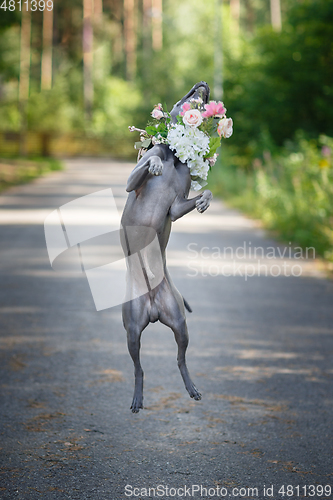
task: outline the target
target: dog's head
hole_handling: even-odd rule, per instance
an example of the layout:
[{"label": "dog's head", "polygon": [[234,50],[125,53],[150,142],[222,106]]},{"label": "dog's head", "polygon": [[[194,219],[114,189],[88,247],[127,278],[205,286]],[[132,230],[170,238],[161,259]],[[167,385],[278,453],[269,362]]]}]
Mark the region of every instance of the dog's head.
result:
[{"label": "dog's head", "polygon": [[170,114],[174,123],[176,122],[176,117],[181,111],[182,105],[187,102],[194,98],[195,99],[200,97],[203,101],[204,104],[208,103],[210,93],[210,89],[207,83],[202,81],[193,86],[191,90],[179,101],[175,104]]}]

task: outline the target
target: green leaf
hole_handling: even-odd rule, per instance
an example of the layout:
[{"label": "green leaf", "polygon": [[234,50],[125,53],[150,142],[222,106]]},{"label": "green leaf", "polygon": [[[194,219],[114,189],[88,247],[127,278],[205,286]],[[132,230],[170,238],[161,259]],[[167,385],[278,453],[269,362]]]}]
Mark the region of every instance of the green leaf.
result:
[{"label": "green leaf", "polygon": [[144,140],[141,144],[143,145],[140,147],[144,148],[148,148],[152,141],[150,140],[152,139],[148,139]]},{"label": "green leaf", "polygon": [[165,123],[161,122],[158,127],[157,129],[159,133],[161,133],[167,130],[167,125],[166,127]]},{"label": "green leaf", "polygon": [[135,146],[134,144],[135,149],[140,149],[142,148],[147,149],[150,145],[152,142],[152,140],[151,139],[147,139],[141,142],[135,142]]},{"label": "green leaf", "polygon": [[215,148],[215,151],[221,144],[221,139],[218,137],[211,137],[209,142],[210,148]]},{"label": "green leaf", "polygon": [[209,146],[210,146],[209,152],[205,157],[207,158],[213,156],[216,152],[217,148],[220,147],[221,143],[221,141],[219,137],[211,137],[209,142]]},{"label": "green leaf", "polygon": [[191,179],[194,181],[198,182],[202,188],[203,187],[205,186],[209,183],[200,177],[198,176],[192,176],[191,174]]},{"label": "green leaf", "polygon": [[158,130],[155,126],[148,126],[145,128],[146,132],[150,135],[154,135],[155,136],[157,134]]}]

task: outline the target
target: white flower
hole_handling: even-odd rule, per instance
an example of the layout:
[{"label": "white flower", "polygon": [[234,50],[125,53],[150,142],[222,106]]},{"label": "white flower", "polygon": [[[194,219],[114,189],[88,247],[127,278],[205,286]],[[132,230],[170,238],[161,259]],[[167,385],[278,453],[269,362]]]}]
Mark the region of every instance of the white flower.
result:
[{"label": "white flower", "polygon": [[190,174],[193,176],[197,176],[205,180],[207,179],[209,170],[209,163],[199,156],[196,156],[198,157],[188,161],[188,166],[190,169]]},{"label": "white flower", "polygon": [[201,189],[202,186],[196,181],[195,180],[191,180],[191,190],[197,191]]},{"label": "white flower", "polygon": [[159,134],[158,134],[152,138],[152,142],[154,145],[157,144],[167,144],[167,139],[163,137]]},{"label": "white flower", "polygon": [[[209,169],[209,163],[204,159],[204,155],[208,153],[209,149],[209,137],[203,132],[194,127],[187,127],[180,124],[176,124],[169,129],[167,141],[171,150],[175,151],[175,155],[184,163],[187,163],[191,176],[202,179],[202,185],[207,178]],[[197,183],[199,187],[194,188],[196,189],[200,189],[201,185]]]},{"label": "white flower", "polygon": [[202,123],[203,119],[201,113],[198,109],[190,109],[184,113],[183,120],[184,124],[193,127],[197,127]]},{"label": "white flower", "polygon": [[203,156],[209,151],[209,138],[205,133],[200,131],[196,129],[192,129],[190,136],[190,141],[191,139],[193,149]]}]

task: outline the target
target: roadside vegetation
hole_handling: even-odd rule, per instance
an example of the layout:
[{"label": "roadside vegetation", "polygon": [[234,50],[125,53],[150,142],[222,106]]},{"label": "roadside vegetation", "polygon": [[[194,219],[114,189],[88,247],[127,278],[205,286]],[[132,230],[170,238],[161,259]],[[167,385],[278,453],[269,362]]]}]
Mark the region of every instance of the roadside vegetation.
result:
[{"label": "roadside vegetation", "polygon": [[223,143],[219,160],[209,177],[209,186],[216,195],[220,196],[230,204],[261,220],[264,226],[285,241],[291,241],[305,247],[315,246],[317,255],[333,261],[333,43],[333,2],[324,0],[301,0],[290,4],[282,31],[278,33],[262,26],[241,51],[239,59],[227,59],[228,75],[225,81],[225,99],[229,114],[234,117],[234,134],[227,144]]},{"label": "roadside vegetation", "polygon": [[296,142],[289,142],[272,156],[269,150],[264,151],[262,157],[256,157],[247,168],[239,165],[245,158],[226,148],[221,153],[219,162],[210,174],[209,187],[215,195],[222,197],[230,205],[262,221],[263,225],[284,241],[296,243],[304,247],[315,247],[317,255],[333,262],[333,167],[332,163],[333,139],[321,135],[319,140],[308,140],[301,138]]},{"label": "roadside vegetation", "polygon": [[0,192],[12,186],[28,182],[40,176],[52,171],[60,170],[63,168],[62,163],[60,160],[52,158],[0,158]]}]

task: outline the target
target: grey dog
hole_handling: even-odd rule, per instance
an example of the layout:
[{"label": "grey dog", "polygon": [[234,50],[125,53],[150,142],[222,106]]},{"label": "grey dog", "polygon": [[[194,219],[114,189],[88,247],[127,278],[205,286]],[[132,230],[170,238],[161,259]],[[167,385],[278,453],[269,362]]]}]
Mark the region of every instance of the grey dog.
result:
[{"label": "grey dog", "polygon": [[[172,282],[166,266],[165,250],[169,239],[172,223],[195,208],[202,214],[209,206],[213,194],[207,189],[194,198],[188,199],[191,181],[189,168],[176,157],[166,144],[157,144],[146,152],[129,176],[126,189],[129,193],[122,217],[122,246],[128,262],[127,285],[127,300],[122,306],[123,321],[127,334],[128,349],[134,363],[135,373],[135,388],[131,408],[133,413],[137,413],[143,406],[143,372],[140,360],[140,344],[142,332],[150,322],[154,323],[158,320],[172,329],[178,348],[177,362],[186,388],[191,398],[200,400],[201,396],[191,379],[186,363],[185,355],[189,340],[184,307],[191,311],[189,306]],[[182,105],[193,98],[201,97],[204,103],[208,102],[210,90],[206,82],[198,82],[171,110],[172,121],[176,122],[176,116],[180,113]],[[158,242],[160,259],[156,256],[156,252],[139,251],[150,247],[148,246],[154,239],[155,235]],[[146,293],[139,292],[144,277],[144,282]],[[140,255],[139,259],[133,264],[135,255]],[[159,274],[158,285],[153,284]]]}]

